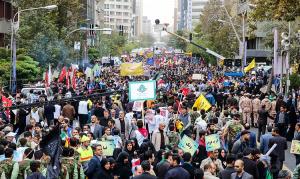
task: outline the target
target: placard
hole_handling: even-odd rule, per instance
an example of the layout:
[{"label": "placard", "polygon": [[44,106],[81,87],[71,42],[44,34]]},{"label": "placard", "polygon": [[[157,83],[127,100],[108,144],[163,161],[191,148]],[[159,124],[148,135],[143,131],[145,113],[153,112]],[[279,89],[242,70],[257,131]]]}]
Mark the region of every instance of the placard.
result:
[{"label": "placard", "polygon": [[141,112],[142,110],[144,101],[134,101],[133,107],[133,111]]},{"label": "placard", "polygon": [[99,143],[102,147],[103,153],[103,155],[108,156],[113,156],[113,152],[115,148],[114,141],[99,141]]},{"label": "placard", "polygon": [[292,140],[291,148],[290,153],[296,154],[300,154],[300,141],[298,140]]},{"label": "placard", "polygon": [[217,150],[215,149],[220,149],[221,147],[220,138],[218,134],[214,134],[206,136],[205,135],[206,150],[207,152]]},{"label": "placard", "polygon": [[193,80],[203,80],[204,79],[204,75],[202,74],[193,74],[192,77]]},{"label": "placard", "polygon": [[179,144],[178,147],[182,149],[184,152],[188,152],[193,156],[197,149],[199,145],[197,142],[196,142],[191,138],[185,135],[184,135],[182,139],[181,139]]},{"label": "placard", "polygon": [[152,80],[148,80],[150,81],[143,81],[129,82],[129,100],[130,102],[134,101],[151,100],[155,100],[156,98],[156,81]]},{"label": "placard", "polygon": [[169,114],[168,108],[166,107],[162,107],[158,108],[160,109],[160,115],[166,118],[168,118]]}]

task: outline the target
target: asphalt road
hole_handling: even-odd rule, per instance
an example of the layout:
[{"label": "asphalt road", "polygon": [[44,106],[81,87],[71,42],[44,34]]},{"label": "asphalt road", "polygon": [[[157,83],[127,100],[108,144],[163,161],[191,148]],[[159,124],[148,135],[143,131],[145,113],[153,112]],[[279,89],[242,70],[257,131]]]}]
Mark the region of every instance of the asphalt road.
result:
[{"label": "asphalt road", "polygon": [[[293,171],[294,170],[296,166],[296,162],[294,154],[291,154],[290,152],[291,142],[288,142],[288,148],[285,152],[285,158],[284,165],[283,169],[287,169],[286,168],[290,170],[291,171]],[[251,128],[251,131],[256,133],[257,135],[258,133],[258,129],[256,128]]]}]

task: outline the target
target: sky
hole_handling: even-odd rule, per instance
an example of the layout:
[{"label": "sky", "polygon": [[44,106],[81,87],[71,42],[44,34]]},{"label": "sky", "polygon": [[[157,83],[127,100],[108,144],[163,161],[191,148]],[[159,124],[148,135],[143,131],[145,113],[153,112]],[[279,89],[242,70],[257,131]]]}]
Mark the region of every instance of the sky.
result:
[{"label": "sky", "polygon": [[175,0],[143,0],[143,16],[147,16],[151,21],[153,25],[155,20],[156,19],[160,19],[161,24],[162,23],[166,23],[173,24],[174,8],[175,4]]}]

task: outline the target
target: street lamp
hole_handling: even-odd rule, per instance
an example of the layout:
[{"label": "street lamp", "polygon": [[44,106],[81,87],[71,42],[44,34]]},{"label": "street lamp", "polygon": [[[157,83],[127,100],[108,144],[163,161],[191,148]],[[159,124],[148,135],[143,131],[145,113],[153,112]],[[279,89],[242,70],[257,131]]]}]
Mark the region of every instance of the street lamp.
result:
[{"label": "street lamp", "polygon": [[103,29],[97,28],[93,28],[81,27],[77,29],[75,29],[69,33],[68,33],[66,37],[68,37],[73,33],[77,31],[101,31],[106,32],[107,35],[110,35],[112,31],[112,29],[110,28],[101,28]]},{"label": "street lamp", "polygon": [[59,6],[55,5],[48,5],[50,6],[46,6],[34,8],[23,9],[18,11],[13,17],[11,23],[11,50],[12,68],[12,75],[10,83],[10,88],[12,92],[12,93],[16,93],[16,58],[16,38],[14,34],[15,32],[16,34],[17,28],[16,30],[14,26],[15,24],[15,19],[17,15],[19,16],[21,12],[37,10],[41,9],[50,10],[56,9]]},{"label": "street lamp", "polygon": [[[112,33],[112,29],[110,28],[93,28],[82,27],[75,29],[70,32],[66,35],[66,39],[67,38],[73,33],[79,31],[101,31],[105,33],[106,35],[110,35]],[[84,52],[84,59],[87,60],[88,60],[87,42],[85,43]]]}]

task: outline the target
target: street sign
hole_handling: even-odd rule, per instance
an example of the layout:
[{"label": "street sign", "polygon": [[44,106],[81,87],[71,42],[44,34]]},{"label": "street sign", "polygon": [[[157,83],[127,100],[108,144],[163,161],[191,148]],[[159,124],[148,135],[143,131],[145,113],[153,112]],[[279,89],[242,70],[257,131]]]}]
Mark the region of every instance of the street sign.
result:
[{"label": "street sign", "polygon": [[80,44],[81,46],[80,42],[74,42],[74,50],[76,51],[80,51]]}]

